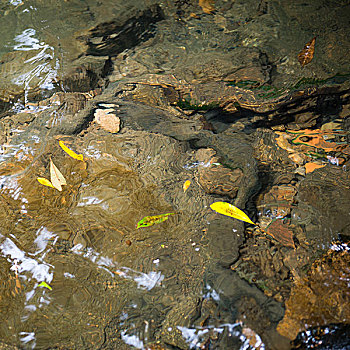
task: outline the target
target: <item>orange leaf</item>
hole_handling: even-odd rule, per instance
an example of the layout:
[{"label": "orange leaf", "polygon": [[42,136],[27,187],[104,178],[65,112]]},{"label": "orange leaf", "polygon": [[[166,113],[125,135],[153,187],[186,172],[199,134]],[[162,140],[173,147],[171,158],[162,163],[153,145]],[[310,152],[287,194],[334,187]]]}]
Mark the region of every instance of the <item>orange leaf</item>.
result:
[{"label": "orange leaf", "polygon": [[309,63],[310,63],[313,58],[315,49],[315,45],[316,37],[315,37],[305,45],[303,50],[298,54],[298,60],[300,63],[302,67]]},{"label": "orange leaf", "polygon": [[319,168],[321,168],[325,166],[325,164],[319,164],[311,162],[307,163],[305,165],[306,174],[310,173]]},{"label": "orange leaf", "polygon": [[199,0],[199,5],[201,6],[204,13],[210,14],[216,9],[213,6],[213,0]]},{"label": "orange leaf", "polygon": [[339,150],[341,146],[335,142],[326,141],[326,137],[330,135],[330,136],[341,135],[340,133],[331,131],[323,131],[319,129],[312,130],[308,129],[303,130],[299,130],[298,132],[292,132],[292,134],[298,135],[292,141],[293,144],[301,144],[318,148],[323,148],[326,152]]}]

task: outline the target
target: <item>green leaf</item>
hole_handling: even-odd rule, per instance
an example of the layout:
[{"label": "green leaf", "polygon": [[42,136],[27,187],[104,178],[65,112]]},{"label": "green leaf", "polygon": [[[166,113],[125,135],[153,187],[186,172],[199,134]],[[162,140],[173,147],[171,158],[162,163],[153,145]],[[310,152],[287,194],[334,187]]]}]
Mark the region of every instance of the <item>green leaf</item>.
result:
[{"label": "green leaf", "polygon": [[151,226],[155,224],[157,224],[167,220],[170,215],[175,215],[175,213],[165,213],[167,214],[162,214],[154,216],[147,216],[145,217],[137,223],[137,229],[139,228]]},{"label": "green leaf", "polygon": [[244,221],[251,224],[256,225],[243,211],[227,202],[216,202],[212,204],[211,203],[210,208],[213,210],[221,214],[232,217],[239,220]]},{"label": "green leaf", "polygon": [[52,287],[50,285],[43,281],[44,282],[42,282],[37,286],[42,287],[44,287],[50,290],[52,290]]}]

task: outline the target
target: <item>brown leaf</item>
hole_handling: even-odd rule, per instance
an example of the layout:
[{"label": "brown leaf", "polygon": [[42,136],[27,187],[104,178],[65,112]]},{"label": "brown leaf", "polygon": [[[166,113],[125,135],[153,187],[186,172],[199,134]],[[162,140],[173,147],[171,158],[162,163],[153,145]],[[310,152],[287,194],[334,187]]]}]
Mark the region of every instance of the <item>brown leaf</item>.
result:
[{"label": "brown leaf", "polygon": [[109,112],[113,112],[114,111],[113,107],[108,109],[96,109],[94,114],[95,118],[95,121],[105,130],[112,133],[116,133],[119,132],[120,128],[120,118],[115,115],[115,114]]},{"label": "brown leaf", "polygon": [[293,232],[288,228],[288,224],[284,223],[284,219],[277,219],[270,224],[267,229],[267,233],[283,245],[287,247],[290,247],[295,249],[295,247],[293,239]]},{"label": "brown leaf", "polygon": [[300,63],[302,67],[309,63],[310,63],[313,58],[315,49],[315,45],[316,37],[315,37],[305,45],[303,50],[298,54],[298,60]]},{"label": "brown leaf", "polygon": [[210,14],[216,9],[213,6],[213,0],[199,0],[199,4],[202,8],[203,12],[208,13],[206,14]]}]

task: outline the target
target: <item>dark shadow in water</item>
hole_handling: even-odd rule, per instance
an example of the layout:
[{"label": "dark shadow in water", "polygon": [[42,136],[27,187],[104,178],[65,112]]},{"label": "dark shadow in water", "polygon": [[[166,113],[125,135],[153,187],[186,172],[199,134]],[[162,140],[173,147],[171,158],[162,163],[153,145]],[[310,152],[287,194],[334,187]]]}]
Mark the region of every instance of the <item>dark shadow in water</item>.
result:
[{"label": "dark shadow in water", "polygon": [[325,122],[325,118],[337,115],[341,112],[343,104],[347,103],[348,97],[345,97],[346,92],[340,92],[333,88],[326,88],[307,95],[293,96],[288,100],[278,105],[274,108],[264,113],[255,111],[251,109],[243,107],[238,104],[235,105],[237,111],[233,113],[228,112],[220,108],[213,109],[202,115],[206,122],[210,125],[213,132],[218,134],[225,131],[233,124],[239,121],[244,124],[243,132],[249,134],[253,132],[258,128],[270,128],[281,125],[286,126],[292,123],[296,123],[305,128],[312,126],[317,127]]},{"label": "dark shadow in water", "polygon": [[[114,21],[100,24],[90,31],[90,34],[88,38],[80,38],[87,41],[88,48],[86,54],[94,56],[107,56],[112,57],[117,55],[125,50],[136,46],[149,39],[155,35],[155,29],[154,24],[157,22],[165,19],[164,15],[160,7],[156,5],[149,8],[142,12],[137,16],[128,19],[124,25],[120,26]],[[102,40],[102,42],[95,43],[97,38]]]},{"label": "dark shadow in water", "polygon": [[330,349],[337,350],[350,349],[350,325],[342,324],[331,324],[322,326],[309,328],[307,331],[301,332],[298,335],[295,341],[293,341],[293,349],[313,349],[326,350]]}]

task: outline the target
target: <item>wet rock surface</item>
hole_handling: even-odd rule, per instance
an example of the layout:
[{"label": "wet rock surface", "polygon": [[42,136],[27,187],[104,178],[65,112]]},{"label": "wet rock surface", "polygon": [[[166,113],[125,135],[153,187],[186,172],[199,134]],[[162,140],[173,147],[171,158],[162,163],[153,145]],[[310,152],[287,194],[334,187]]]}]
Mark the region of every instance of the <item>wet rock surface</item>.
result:
[{"label": "wet rock surface", "polygon": [[326,239],[326,242],[333,238],[334,233],[341,236],[349,236],[349,223],[346,218],[347,214],[347,209],[350,203],[349,180],[349,173],[340,167],[336,168],[326,168],[313,172],[300,183],[297,199],[299,203],[299,209],[292,213],[296,215],[302,210],[309,213],[309,217],[303,219],[310,221],[310,225],[305,224],[306,234],[306,238],[310,241],[318,241],[321,245]]},{"label": "wet rock surface", "polygon": [[339,246],[334,245],[333,249],[329,251],[322,258],[315,261],[307,275],[307,277],[296,281],[292,289],[290,297],[286,303],[286,312],[283,319],[279,324],[277,329],[279,333],[293,340],[294,340],[299,332],[303,331],[311,326],[321,326],[333,323],[349,323],[349,316],[348,303],[349,294],[346,280],[349,273],[349,254],[346,246],[339,245]]},{"label": "wet rock surface", "polygon": [[[193,1],[152,1],[138,4],[129,1],[100,5],[91,3],[85,10],[77,3],[62,3],[62,16],[73,8],[79,11],[61,43],[68,63],[60,76],[53,78],[53,60],[29,84],[13,84],[13,79],[29,69],[27,65],[39,51],[8,53],[1,57],[0,123],[1,135],[1,218],[7,218],[1,233],[2,260],[7,269],[1,270],[1,280],[6,281],[15,256],[9,249],[15,245],[26,251],[26,260],[36,253],[36,238],[45,227],[50,233],[45,239],[45,269],[55,266],[52,293],[37,294],[39,279],[26,273],[26,279],[11,276],[10,285],[0,286],[0,308],[14,314],[0,328],[1,336],[7,343],[21,345],[20,339],[13,339],[9,327],[14,324],[27,336],[33,329],[27,324],[35,324],[37,347],[124,349],[146,346],[151,349],[187,349],[191,345],[203,348],[238,348],[250,341],[246,328],[258,334],[268,349],[288,349],[292,340],[309,326],[324,326],[330,323],[349,323],[346,288],[348,249],[325,251],[338,239],[347,242],[349,235],[349,115],[348,30],[346,12],[349,6],[345,1],[319,8],[312,3],[260,1],[217,1],[209,6]],[[215,201],[227,201],[244,210],[258,225],[253,227],[211,211],[208,206]],[[36,177],[49,176],[48,165],[51,158],[68,179],[62,192],[38,184]],[[136,231],[136,222],[143,216],[175,212],[165,223]],[[25,326],[20,321],[20,305],[24,305],[24,292],[32,286],[39,312],[27,312]],[[317,38],[314,60],[303,68],[296,55],[315,34]],[[58,138],[84,156],[84,163],[67,157],[57,145]],[[83,20],[86,27],[72,33],[73,22]],[[56,39],[41,32],[49,46],[55,47]],[[321,13],[328,13],[326,23],[314,19]],[[181,187],[186,180],[192,181],[186,193]],[[51,300],[43,310],[41,298]],[[16,13],[9,11],[7,20]],[[51,30],[58,30],[54,21]],[[81,322],[72,324],[73,317]]]}]

